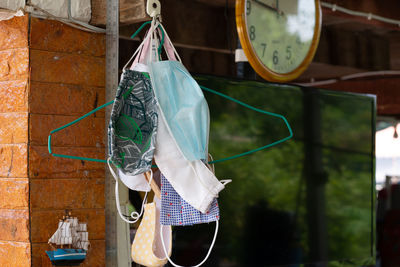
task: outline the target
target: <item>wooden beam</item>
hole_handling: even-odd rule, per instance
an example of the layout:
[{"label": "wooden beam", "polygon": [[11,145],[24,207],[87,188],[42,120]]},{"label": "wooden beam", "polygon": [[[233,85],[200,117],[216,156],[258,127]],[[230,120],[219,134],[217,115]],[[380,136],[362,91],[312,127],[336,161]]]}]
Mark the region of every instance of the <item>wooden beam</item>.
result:
[{"label": "wooden beam", "polygon": [[[313,61],[315,62],[327,64],[335,66],[340,66],[363,70],[387,70],[391,68],[391,48],[391,41],[387,36],[387,34],[378,34],[370,30],[363,30],[357,31],[352,28],[347,28],[345,24],[324,26],[322,29],[319,45]],[[335,75],[333,72],[331,75]]]},{"label": "wooden beam", "polygon": [[378,115],[400,115],[400,77],[379,77],[381,78],[366,80],[361,80],[343,81],[333,84],[321,86],[317,86],[320,88],[334,90],[351,92],[369,94],[373,94],[377,95],[377,111]]},{"label": "wooden beam", "polygon": [[389,35],[390,45],[390,57],[391,63],[390,61],[391,67],[391,69],[394,69],[399,70],[400,68],[400,32],[393,32],[393,33]]},{"label": "wooden beam", "polygon": [[[136,23],[148,20],[150,19],[146,12],[146,0],[120,0],[120,11],[119,15],[120,19],[120,24],[124,25]],[[106,23],[106,0],[91,0],[92,10],[92,16],[90,24],[98,26],[104,26]]]},{"label": "wooden beam", "polygon": [[204,3],[208,5],[217,6],[223,6],[225,7],[227,3],[228,5],[228,7],[233,8],[235,7],[235,0],[195,0],[198,2]]},{"label": "wooden beam", "polygon": [[318,62],[312,62],[303,74],[299,78],[294,81],[299,82],[310,82],[312,79],[317,80],[322,80],[335,79],[344,76],[352,74],[365,72],[368,70],[356,68],[344,66],[334,65]]},{"label": "wooden beam", "polygon": [[[354,28],[358,31],[364,29],[373,29],[375,32],[380,31],[399,30],[398,25],[391,24],[372,19],[370,20],[366,17],[353,16],[339,11],[334,11],[330,8],[323,7],[323,25],[340,24],[346,24],[346,29]],[[368,13],[391,19],[399,19],[398,13],[399,9],[399,5],[397,0],[365,0],[361,1],[357,0],[325,0],[323,1],[332,4],[351,10],[370,14]]]},{"label": "wooden beam", "polygon": [[399,10],[399,0],[384,0],[386,1],[378,0],[361,0],[363,1],[357,0],[325,0],[323,1],[340,6],[351,10],[369,13],[393,19],[400,19],[398,14]]},{"label": "wooden beam", "polygon": [[230,9],[226,18],[224,15],[224,9],[219,7],[205,4],[199,1],[187,0],[164,0],[161,2],[162,6],[161,11],[163,18],[163,23],[172,41],[179,43],[200,46],[210,47],[222,49],[229,49],[229,43],[234,49],[236,46],[236,33],[235,16],[234,11]]}]

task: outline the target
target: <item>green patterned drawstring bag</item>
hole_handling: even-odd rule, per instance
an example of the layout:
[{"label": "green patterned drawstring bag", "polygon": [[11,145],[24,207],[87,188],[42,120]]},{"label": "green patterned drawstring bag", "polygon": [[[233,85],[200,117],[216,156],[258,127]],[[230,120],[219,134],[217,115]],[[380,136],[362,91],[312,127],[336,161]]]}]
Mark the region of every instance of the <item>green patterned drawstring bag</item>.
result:
[{"label": "green patterned drawstring bag", "polygon": [[149,78],[143,73],[128,69],[123,72],[112,109],[108,130],[108,135],[109,153],[110,161],[125,174],[132,175],[137,175],[150,170],[154,152],[158,118],[156,110],[156,102]]}]

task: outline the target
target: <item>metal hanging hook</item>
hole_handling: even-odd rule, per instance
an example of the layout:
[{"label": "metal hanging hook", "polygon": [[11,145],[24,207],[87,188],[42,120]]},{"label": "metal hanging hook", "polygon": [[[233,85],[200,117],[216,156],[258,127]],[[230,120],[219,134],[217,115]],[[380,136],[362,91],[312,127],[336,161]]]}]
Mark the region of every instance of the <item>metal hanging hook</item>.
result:
[{"label": "metal hanging hook", "polygon": [[155,18],[160,17],[161,15],[161,4],[159,0],[148,0],[147,3],[146,8],[146,12],[150,17]]}]

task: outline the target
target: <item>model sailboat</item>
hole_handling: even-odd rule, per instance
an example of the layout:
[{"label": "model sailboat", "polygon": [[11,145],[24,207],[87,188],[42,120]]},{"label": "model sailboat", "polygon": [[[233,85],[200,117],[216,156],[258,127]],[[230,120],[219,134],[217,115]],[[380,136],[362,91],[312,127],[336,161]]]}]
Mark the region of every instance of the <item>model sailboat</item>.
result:
[{"label": "model sailboat", "polygon": [[87,227],[86,223],[80,223],[76,217],[71,217],[70,214],[59,221],[58,228],[49,240],[48,242],[54,250],[46,251],[53,265],[59,266],[66,265],[73,266],[77,266],[85,260],[88,248],[89,248],[90,244],[88,240],[88,236]]}]

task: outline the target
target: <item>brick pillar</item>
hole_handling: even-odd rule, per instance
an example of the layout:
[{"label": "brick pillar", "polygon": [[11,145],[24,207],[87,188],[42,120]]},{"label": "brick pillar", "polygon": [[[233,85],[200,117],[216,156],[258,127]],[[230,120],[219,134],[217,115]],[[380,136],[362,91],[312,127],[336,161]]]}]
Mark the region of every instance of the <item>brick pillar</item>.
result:
[{"label": "brick pillar", "polygon": [[[89,239],[92,245],[85,263],[80,266],[105,266],[105,235],[104,164],[58,158],[49,155],[47,149],[47,137],[50,131],[75,119],[104,103],[105,95],[105,36],[101,34],[88,33],[68,26],[56,21],[25,17],[0,22],[0,177],[0,266],[51,266],[45,252],[49,248],[47,241],[57,228],[58,221],[64,214],[65,209],[72,210],[72,214],[88,224]],[[100,111],[74,126],[53,135],[52,141],[54,153],[99,158],[104,158],[104,128],[105,122],[104,111]]]},{"label": "brick pillar", "polygon": [[[44,252],[48,247],[47,241],[57,228],[58,220],[63,216],[65,209],[71,209],[73,215],[88,223],[89,238],[92,245],[86,261],[82,266],[103,266],[105,261],[105,216],[104,181],[105,173],[104,164],[53,157],[48,154],[47,145],[47,137],[50,131],[75,119],[104,103],[105,99],[105,36],[101,34],[88,33],[55,21],[32,18],[30,25],[30,64],[31,70],[29,104],[29,162],[32,262],[33,266],[49,266],[49,261]],[[105,155],[104,142],[104,110],[93,115],[76,125],[53,135],[52,142],[55,153],[104,159]]]},{"label": "brick pillar", "polygon": [[29,190],[28,167],[28,87],[29,67],[28,30],[28,17],[20,17],[7,21],[0,21],[0,266],[31,266],[31,246],[29,238]]}]

